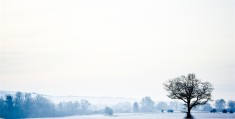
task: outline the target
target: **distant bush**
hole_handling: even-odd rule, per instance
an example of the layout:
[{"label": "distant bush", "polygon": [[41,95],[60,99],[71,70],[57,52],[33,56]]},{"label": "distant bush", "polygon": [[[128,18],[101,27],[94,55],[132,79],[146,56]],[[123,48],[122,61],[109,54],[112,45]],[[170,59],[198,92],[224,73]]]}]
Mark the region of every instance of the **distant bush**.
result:
[{"label": "distant bush", "polygon": [[234,113],[231,109],[229,112],[230,113]]},{"label": "distant bush", "polygon": [[168,109],[167,112],[169,113],[173,113],[175,111],[172,109]]},{"label": "distant bush", "polygon": [[223,108],[222,113],[227,113],[228,112],[225,108],[224,110]]},{"label": "distant bush", "polygon": [[105,114],[110,116],[113,115],[113,111],[110,107],[106,107],[104,111]]},{"label": "distant bush", "polygon": [[218,111],[215,109],[213,109],[209,112],[214,113]]}]

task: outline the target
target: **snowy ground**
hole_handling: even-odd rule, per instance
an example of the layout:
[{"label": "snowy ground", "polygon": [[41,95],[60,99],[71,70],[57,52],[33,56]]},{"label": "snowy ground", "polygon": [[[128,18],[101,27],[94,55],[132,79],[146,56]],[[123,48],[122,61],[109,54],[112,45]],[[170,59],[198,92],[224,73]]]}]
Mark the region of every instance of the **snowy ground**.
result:
[{"label": "snowy ground", "polygon": [[[113,116],[96,115],[82,116],[73,116],[69,117],[51,118],[41,118],[44,119],[182,119],[186,116],[185,115],[184,113],[159,113],[155,114],[117,114]],[[196,119],[235,119],[235,113],[233,114],[228,114],[230,113],[225,114],[221,113],[193,113],[193,115],[195,118]],[[38,117],[37,119],[39,119]]]}]

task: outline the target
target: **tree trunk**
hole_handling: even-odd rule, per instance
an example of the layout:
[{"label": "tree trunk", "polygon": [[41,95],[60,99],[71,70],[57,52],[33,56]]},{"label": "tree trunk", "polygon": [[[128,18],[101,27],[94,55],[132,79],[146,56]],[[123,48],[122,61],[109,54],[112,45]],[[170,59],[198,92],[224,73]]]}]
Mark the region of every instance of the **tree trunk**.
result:
[{"label": "tree trunk", "polygon": [[192,118],[191,114],[190,101],[187,105],[187,109],[188,107],[187,112],[187,117],[185,118],[190,119]]},{"label": "tree trunk", "polygon": [[191,115],[190,110],[188,110],[187,115],[186,119],[187,117],[187,119],[191,119]]}]

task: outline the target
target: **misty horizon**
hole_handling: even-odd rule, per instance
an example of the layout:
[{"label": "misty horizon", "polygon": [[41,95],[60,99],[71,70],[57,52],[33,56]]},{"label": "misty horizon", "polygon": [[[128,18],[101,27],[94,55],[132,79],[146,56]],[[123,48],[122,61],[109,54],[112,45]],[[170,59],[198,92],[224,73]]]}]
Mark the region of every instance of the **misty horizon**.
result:
[{"label": "misty horizon", "polygon": [[163,83],[171,79],[190,73],[195,73],[198,79],[210,82],[213,86],[212,98],[216,99],[235,100],[235,66],[234,9],[234,3],[232,0],[222,1],[218,0],[208,1],[167,1],[121,0],[117,1],[101,0],[102,1],[90,0],[86,1],[74,0],[65,1],[61,0],[42,0],[38,1],[30,0],[21,1],[15,0],[11,1],[3,0],[1,12],[1,40],[0,57],[1,61],[0,78],[0,90],[12,91],[33,92],[51,95],[68,95],[83,96],[106,97],[123,97],[139,99],[146,96],[151,96],[155,101],[172,100],[167,97],[167,93],[163,87]]}]

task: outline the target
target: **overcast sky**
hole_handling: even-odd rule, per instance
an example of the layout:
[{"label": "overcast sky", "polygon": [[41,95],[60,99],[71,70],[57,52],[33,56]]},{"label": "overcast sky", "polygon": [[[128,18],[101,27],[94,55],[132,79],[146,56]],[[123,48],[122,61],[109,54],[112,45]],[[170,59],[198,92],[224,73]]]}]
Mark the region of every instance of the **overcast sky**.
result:
[{"label": "overcast sky", "polygon": [[234,20],[235,12],[235,2],[232,0],[197,0],[193,1],[183,0],[179,1],[155,0],[1,0],[1,57],[0,90],[35,92],[53,95],[101,96],[120,97],[130,97],[139,99],[145,96],[150,96],[155,100],[168,100],[167,93],[163,87],[163,83],[169,79],[190,73],[195,73],[200,80],[211,82],[214,86],[213,99],[223,98],[227,100],[231,99],[235,100],[235,28]]}]

